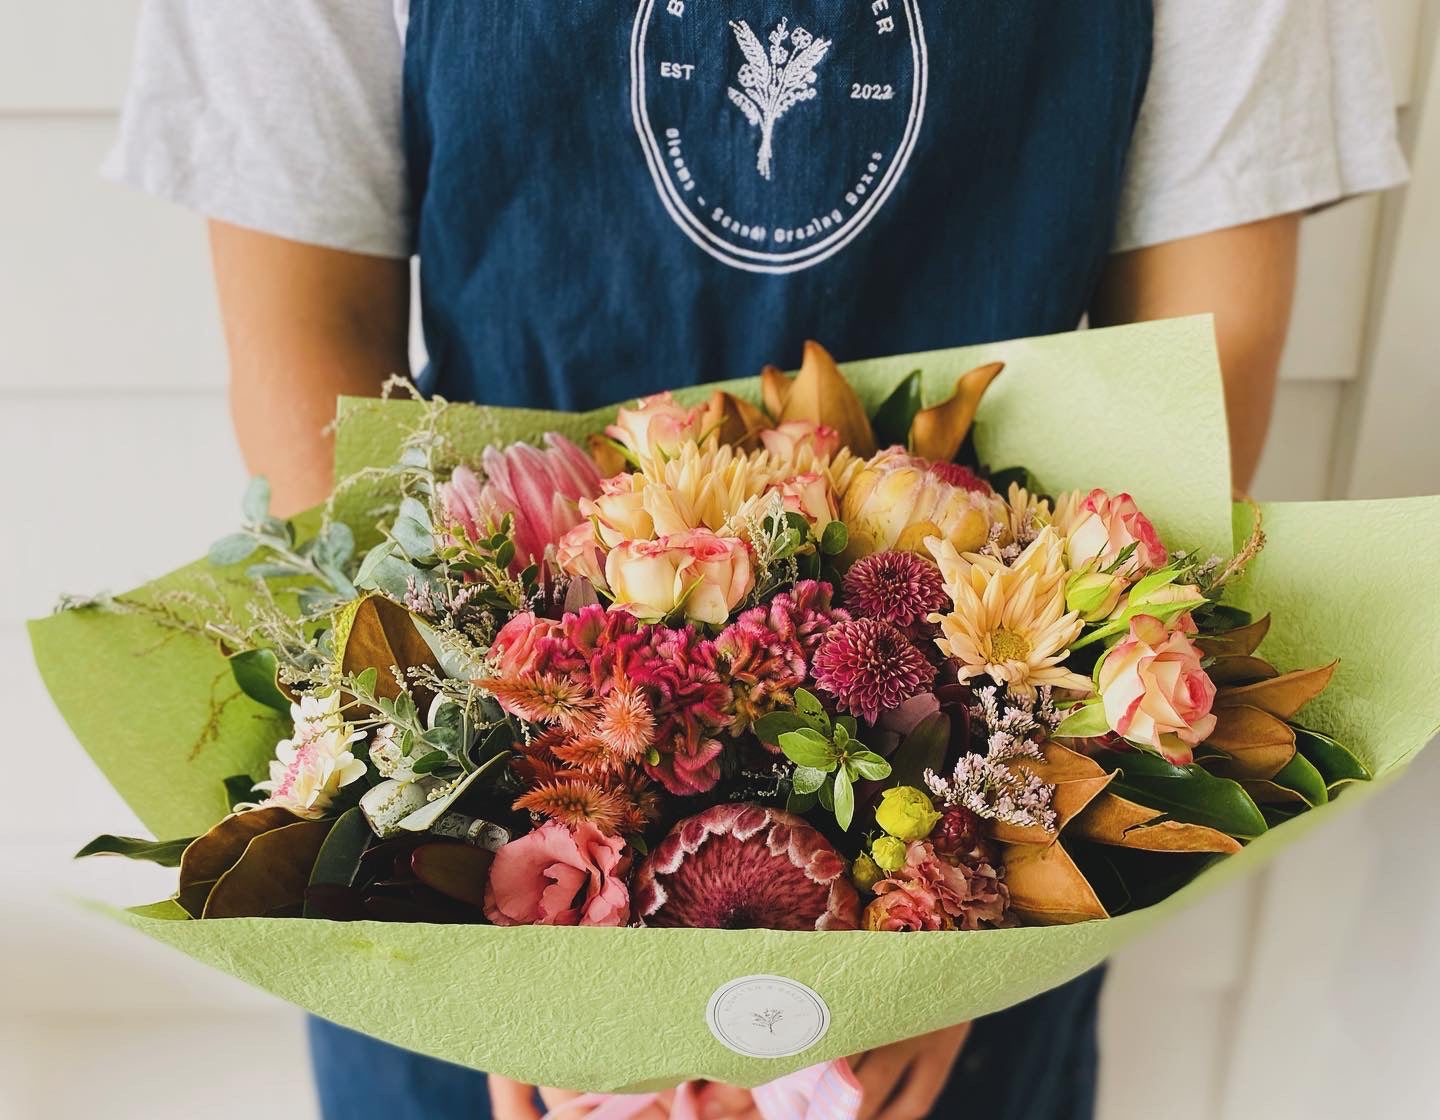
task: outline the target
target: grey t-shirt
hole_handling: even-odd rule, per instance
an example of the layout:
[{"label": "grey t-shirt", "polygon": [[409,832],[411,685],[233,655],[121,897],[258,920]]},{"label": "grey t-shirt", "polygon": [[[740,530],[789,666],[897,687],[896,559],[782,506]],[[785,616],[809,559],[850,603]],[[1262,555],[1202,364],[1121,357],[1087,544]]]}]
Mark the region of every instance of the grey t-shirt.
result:
[{"label": "grey t-shirt", "polygon": [[[409,255],[411,228],[401,136],[401,88],[406,0],[146,0],[139,29],[133,76],[116,145],[106,163],[105,174],[228,222],[304,242],[391,258]],[[1323,205],[1402,183],[1407,173],[1396,141],[1394,103],[1372,0],[1156,0],[1152,70],[1129,156],[1114,249],[1124,251]]]}]

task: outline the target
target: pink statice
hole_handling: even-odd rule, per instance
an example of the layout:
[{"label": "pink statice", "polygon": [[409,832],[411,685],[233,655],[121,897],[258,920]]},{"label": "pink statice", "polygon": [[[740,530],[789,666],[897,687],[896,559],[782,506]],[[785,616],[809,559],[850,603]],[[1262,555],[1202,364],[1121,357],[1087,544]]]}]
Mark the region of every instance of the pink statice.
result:
[{"label": "pink statice", "polygon": [[935,677],[935,668],[902,632],[887,622],[862,618],[835,624],[822,638],[812,659],[811,672],[817,686],[833,697],[840,708],[873,724],[883,712],[890,711],[928,689]]},{"label": "pink statice", "polygon": [[597,465],[582,449],[558,433],[547,433],[545,450],[519,442],[502,450],[491,446],[483,452],[481,464],[485,480],[464,464],[456,468],[448,482],[437,486],[437,494],[449,529],[472,543],[492,534],[506,514],[512,515],[517,569],[543,558],[548,547],[558,545],[566,532],[582,522],[578,502],[600,494],[602,478]]},{"label": "pink statice", "polygon": [[924,624],[931,613],[948,609],[951,605],[940,569],[932,560],[912,552],[886,551],[869,555],[856,561],[845,574],[842,587],[845,602],[855,615],[889,623],[903,630]]}]

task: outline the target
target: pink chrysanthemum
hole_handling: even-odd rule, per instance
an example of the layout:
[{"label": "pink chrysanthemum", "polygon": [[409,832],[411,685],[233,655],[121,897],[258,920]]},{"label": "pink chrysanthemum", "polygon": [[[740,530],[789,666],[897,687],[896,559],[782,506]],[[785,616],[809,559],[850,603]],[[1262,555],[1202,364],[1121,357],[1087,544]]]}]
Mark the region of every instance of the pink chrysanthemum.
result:
[{"label": "pink chrysanthemum", "polygon": [[750,804],[718,805],[679,823],[640,866],[634,884],[635,917],[645,925],[662,927],[811,930],[856,929],[858,922],[858,896],[848,877],[846,861],[816,829],[795,815]]},{"label": "pink chrysanthemum", "polygon": [[856,615],[889,623],[904,628],[923,622],[930,613],[949,608],[950,601],[944,587],[944,579],[937,564],[913,552],[885,551],[858,559],[845,574],[843,584],[845,600]]},{"label": "pink chrysanthemum", "polygon": [[811,668],[816,685],[834,697],[841,708],[872,723],[885,711],[891,710],[928,688],[935,676],[935,668],[903,633],[890,623],[864,618],[839,623],[829,630],[816,651]]}]

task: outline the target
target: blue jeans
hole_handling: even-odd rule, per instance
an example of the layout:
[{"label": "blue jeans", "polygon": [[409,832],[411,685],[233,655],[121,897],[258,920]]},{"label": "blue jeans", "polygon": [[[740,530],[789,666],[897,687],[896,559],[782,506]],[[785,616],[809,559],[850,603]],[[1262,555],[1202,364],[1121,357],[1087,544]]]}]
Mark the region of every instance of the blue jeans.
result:
[{"label": "blue jeans", "polygon": [[[1098,1063],[1097,1011],[1104,970],[1100,968],[1034,999],[978,1021],[931,1115],[938,1118],[982,1116],[989,1120],[1092,1120]],[[406,1051],[319,1019],[310,1020],[310,1045],[323,1116],[329,1120],[491,1120],[485,1074]]]}]

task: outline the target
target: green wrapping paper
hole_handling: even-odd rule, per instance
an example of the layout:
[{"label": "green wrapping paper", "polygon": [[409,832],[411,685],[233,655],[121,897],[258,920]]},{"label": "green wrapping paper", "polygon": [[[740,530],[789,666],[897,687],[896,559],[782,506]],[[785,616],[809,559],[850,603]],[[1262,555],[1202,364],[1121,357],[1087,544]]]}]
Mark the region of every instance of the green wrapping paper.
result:
[{"label": "green wrapping paper", "polygon": [[[1263,507],[1269,544],[1229,600],[1276,618],[1262,653],[1286,669],[1341,659],[1333,685],[1301,715],[1303,722],[1342,741],[1370,767],[1377,779],[1264,834],[1163,903],[1122,917],[1058,927],[916,934],[467,926],[254,918],[193,921],[168,902],[116,914],[120,920],[179,950],[338,1023],[440,1058],[538,1083],[607,1091],[652,1088],[699,1076],[752,1086],[796,1069],[998,1010],[1066,981],[1224,882],[1252,871],[1276,852],[1397,775],[1440,726],[1440,498],[1276,505]],[[923,369],[927,400],[943,396],[961,371],[999,359],[1008,367],[984,399],[974,433],[982,460],[995,467],[1024,463],[1050,491],[1081,486],[1130,491],[1171,543],[1230,552],[1232,510],[1220,380],[1208,318],[1196,318],[852,363],[843,369],[872,408],[911,369]],[[42,676],[73,731],[118,791],[159,839],[197,834],[226,812],[221,779],[243,770],[259,776],[286,726],[234,690],[220,652],[205,641],[163,629],[142,615],[79,609],[31,624]],[[829,1008],[828,1028],[802,1052],[775,1058],[747,1056],[721,1044],[706,1020],[712,996],[733,979],[758,975],[782,976],[809,986]],[[598,429],[613,410],[580,415],[454,405],[443,418],[457,446],[470,451],[555,430],[579,437]],[[343,401],[337,476],[392,462],[419,406],[410,402]],[[136,603],[215,580],[238,603],[249,591],[238,573],[201,564],[186,567],[125,597]],[[388,495],[363,480],[340,493],[336,509],[366,543]],[[1249,507],[1233,507],[1235,537],[1250,533]],[[751,378],[723,386],[756,400],[759,382]],[[709,387],[677,394],[694,401]]]}]

